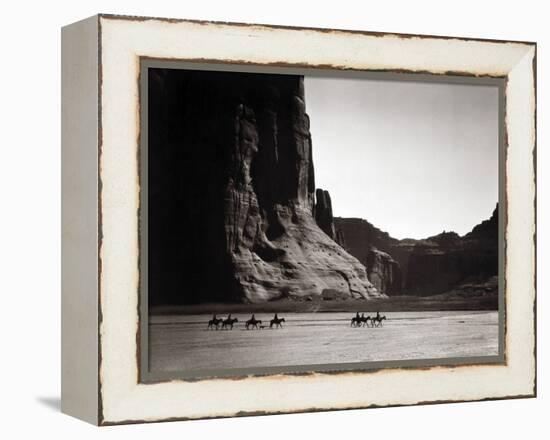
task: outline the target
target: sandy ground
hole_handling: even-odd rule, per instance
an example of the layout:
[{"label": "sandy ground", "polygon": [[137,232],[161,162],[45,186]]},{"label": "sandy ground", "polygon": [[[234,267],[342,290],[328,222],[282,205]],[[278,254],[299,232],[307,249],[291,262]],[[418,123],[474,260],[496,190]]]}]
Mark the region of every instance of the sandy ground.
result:
[{"label": "sandy ground", "polygon": [[[406,312],[384,313],[388,319],[381,328],[351,328],[349,324],[353,313],[288,313],[279,315],[286,319],[283,329],[244,330],[244,323],[251,314],[232,314],[240,320],[232,330],[206,330],[211,315],[164,315],[150,317],[150,371],[173,371],[193,369],[219,369],[355,362],[483,356],[498,355],[498,311],[484,312]],[[268,324],[273,315],[256,314],[256,318]]]}]

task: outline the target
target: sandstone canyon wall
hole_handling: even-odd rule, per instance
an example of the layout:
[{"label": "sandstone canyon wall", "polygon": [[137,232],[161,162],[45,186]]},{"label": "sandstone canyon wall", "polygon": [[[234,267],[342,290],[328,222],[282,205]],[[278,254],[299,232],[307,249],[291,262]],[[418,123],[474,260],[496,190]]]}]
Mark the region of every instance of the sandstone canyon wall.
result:
[{"label": "sandstone canyon wall", "polygon": [[332,204],[330,195],[328,191],[318,188],[316,191],[316,203],[314,207],[314,217],[317,224],[330,238],[336,241],[336,235],[333,217]]},{"label": "sandstone canyon wall", "polygon": [[178,304],[217,301],[261,302],[282,298],[373,298],[381,295],[369,280],[364,265],[334,241],[335,232],[325,220],[333,218],[329,194],[319,192],[315,203],[315,186],[311,136],[305,107],[303,77],[287,75],[240,74],[160,69],[149,69],[149,289],[152,304]]},{"label": "sandstone canyon wall", "polygon": [[400,264],[391,257],[388,253],[381,251],[374,247],[371,248],[367,254],[366,265],[368,278],[380,292],[389,295],[395,295],[401,293],[402,287],[402,273]]},{"label": "sandstone canyon wall", "polygon": [[336,240],[349,252],[361,261],[366,268],[368,277],[378,290],[388,295],[396,295],[402,293],[403,275],[403,260],[397,260],[393,245],[399,244],[399,240],[390,237],[388,233],[382,231],[363,219],[355,218],[345,218],[335,217],[334,222],[336,234]]}]

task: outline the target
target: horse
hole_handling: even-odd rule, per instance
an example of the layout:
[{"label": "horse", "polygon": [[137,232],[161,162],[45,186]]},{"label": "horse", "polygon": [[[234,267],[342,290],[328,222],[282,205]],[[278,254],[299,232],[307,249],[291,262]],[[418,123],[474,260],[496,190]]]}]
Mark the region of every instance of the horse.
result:
[{"label": "horse", "polygon": [[364,327],[368,327],[368,323],[370,320],[372,324],[372,318],[369,316],[364,317],[364,314],[363,314],[360,319],[361,319],[361,323],[362,323]]},{"label": "horse", "polygon": [[224,329],[228,329],[232,330],[233,328],[234,323],[238,322],[238,319],[236,318],[231,318],[231,315],[229,315],[229,316],[227,319],[223,320],[222,326],[222,330]]},{"label": "horse", "polygon": [[361,317],[359,316],[359,312],[356,312],[356,315],[352,318],[350,323],[350,327],[357,327],[361,325],[362,321],[361,322]]},{"label": "horse", "polygon": [[350,325],[351,327],[355,327],[368,326],[367,324],[369,320],[371,320],[370,316],[365,317],[363,312],[360,317],[358,313],[357,312],[356,316],[351,319]]},{"label": "horse", "polygon": [[252,317],[248,320],[245,323],[245,327],[247,331],[248,329],[249,331],[250,327],[258,329],[259,328],[258,325],[263,323],[261,322],[263,321],[255,319],[254,315],[252,315]]},{"label": "horse", "polygon": [[217,318],[215,314],[212,319],[208,321],[208,324],[207,329],[210,329],[215,328],[217,331],[218,329],[220,324],[222,324],[224,320],[222,319],[224,318]]},{"label": "horse", "polygon": [[270,322],[270,328],[273,328],[273,325],[275,325],[275,328],[279,328],[277,327],[283,328],[282,323],[282,322],[286,322],[284,318],[278,318],[276,314],[275,316]]},{"label": "horse", "polygon": [[372,326],[373,327],[380,327],[383,325],[383,321],[387,319],[386,316],[382,316],[378,315],[373,318],[371,318]]}]

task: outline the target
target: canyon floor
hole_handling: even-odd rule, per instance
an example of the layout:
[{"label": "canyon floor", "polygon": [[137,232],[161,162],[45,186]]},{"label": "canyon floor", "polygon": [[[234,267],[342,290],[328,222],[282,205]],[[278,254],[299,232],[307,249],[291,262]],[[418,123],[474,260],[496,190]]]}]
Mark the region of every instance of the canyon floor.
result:
[{"label": "canyon floor", "polygon": [[279,317],[285,317],[284,329],[268,329],[272,313],[256,313],[256,319],[261,319],[266,328],[259,330],[245,330],[244,323],[250,317],[250,313],[232,313],[239,320],[233,330],[207,330],[207,323],[211,316],[206,314],[155,314],[150,317],[149,329],[150,371],[155,372],[166,372],[186,370],[267,367],[338,363],[486,356],[498,356],[498,311],[449,311],[381,312],[388,317],[381,328],[351,328],[349,322],[354,313],[348,312],[333,312],[279,313]]}]

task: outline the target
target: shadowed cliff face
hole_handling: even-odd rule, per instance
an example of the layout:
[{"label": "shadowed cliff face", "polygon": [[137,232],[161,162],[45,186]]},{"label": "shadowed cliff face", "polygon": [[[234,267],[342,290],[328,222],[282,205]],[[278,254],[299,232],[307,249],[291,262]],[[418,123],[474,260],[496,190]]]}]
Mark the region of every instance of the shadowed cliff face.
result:
[{"label": "shadowed cliff face", "polygon": [[[369,278],[381,292],[389,294],[405,294],[422,296],[443,293],[454,289],[461,285],[483,285],[498,275],[498,204],[490,219],[483,221],[470,232],[462,237],[453,232],[446,232],[421,240],[408,239],[398,240],[362,219],[334,218],[336,231],[345,239],[345,248],[366,266]],[[383,251],[389,258],[382,257],[378,250]],[[497,288],[490,291],[496,294]],[[392,260],[398,263],[398,269]],[[378,252],[373,253],[373,246]]]},{"label": "shadowed cliff face", "polygon": [[402,288],[402,273],[400,264],[391,257],[388,253],[381,251],[372,246],[367,255],[366,263],[367,273],[370,280],[380,292],[390,295],[399,294]]},{"label": "shadowed cliff face", "polygon": [[286,297],[324,296],[350,298],[370,298],[380,295],[368,280],[364,266],[320,229],[313,217],[315,187],[309,119],[305,111],[303,78],[298,76],[151,69],[149,77],[149,287],[152,304],[178,304],[209,301],[240,301],[259,302]]},{"label": "shadowed cliff face", "polygon": [[331,198],[329,192],[318,188],[316,191],[316,203],[314,207],[314,215],[316,222],[323,231],[331,238],[337,241],[333,217],[332,204]]},{"label": "shadowed cliff face", "polygon": [[404,271],[403,259],[399,259],[396,255],[394,245],[399,244],[399,240],[393,238],[365,220],[357,218],[346,218],[334,217],[334,224],[337,242],[349,252],[361,261],[366,268],[369,279],[380,292],[389,295],[401,294],[402,290]]}]

